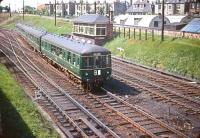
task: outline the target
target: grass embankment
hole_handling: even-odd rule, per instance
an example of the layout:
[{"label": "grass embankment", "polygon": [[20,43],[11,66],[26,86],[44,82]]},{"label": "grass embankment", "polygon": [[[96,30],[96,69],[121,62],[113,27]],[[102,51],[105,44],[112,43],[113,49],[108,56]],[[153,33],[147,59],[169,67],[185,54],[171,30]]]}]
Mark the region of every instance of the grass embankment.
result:
[{"label": "grass embankment", "polygon": [[[113,54],[120,56],[125,54],[125,58],[131,59],[139,63],[150,66],[162,69],[182,75],[187,76],[194,78],[200,79],[200,40],[194,39],[188,39],[180,38],[174,39],[171,37],[166,37],[164,42],[160,43],[160,37],[155,35],[155,41],[152,41],[150,37],[149,40],[139,40],[138,34],[137,32],[136,39],[133,39],[133,36],[131,36],[131,39],[126,38],[124,39],[121,33],[121,38],[116,38],[110,42],[109,42],[104,46],[111,50]],[[62,20],[58,20],[56,28],[54,25],[54,19],[48,19],[43,17],[35,16],[25,16],[25,22],[29,22],[35,26],[44,27],[47,31],[60,34],[64,34],[72,32],[72,23]],[[118,47],[124,48],[125,51],[123,53],[119,52]],[[144,39],[144,34],[142,34],[142,39]],[[19,17],[14,17],[18,20]],[[14,24],[11,21],[10,24]]]},{"label": "grass embankment", "polygon": [[[150,66],[158,68],[172,72],[177,73],[181,75],[188,76],[194,78],[196,78],[200,80],[200,40],[194,39],[190,39],[180,38],[174,39],[170,37],[166,37],[164,42],[160,43],[160,37],[155,37],[155,41],[149,40],[143,40],[133,39],[133,36],[131,39],[117,38],[116,37],[113,41],[106,43],[105,47],[111,50],[113,54],[115,54],[118,56],[125,56],[125,58],[131,59],[139,63]],[[120,47],[124,49],[124,52],[120,52],[117,48]]]},{"label": "grass embankment", "polygon": [[59,137],[59,136],[49,123],[49,122],[44,119],[40,114],[36,107],[33,103],[26,95],[22,89],[12,77],[9,72],[4,65],[0,64],[0,111],[2,115],[3,131],[4,136],[2,137],[9,138],[29,138],[33,137],[42,138],[54,138]]},{"label": "grass embankment", "polygon": [[[34,26],[36,26],[43,29],[48,30],[46,31],[58,34],[68,34],[72,32],[72,22],[66,21],[67,20],[57,19],[57,26],[54,25],[54,21],[53,19],[49,19],[45,17],[39,16],[33,16],[29,15],[31,16],[25,16],[24,21],[25,22]],[[9,28],[13,29],[15,27],[15,23],[19,21],[23,22],[22,21],[22,16],[17,15],[13,15],[13,17],[8,19],[2,23],[0,23],[0,27],[3,28]]]}]

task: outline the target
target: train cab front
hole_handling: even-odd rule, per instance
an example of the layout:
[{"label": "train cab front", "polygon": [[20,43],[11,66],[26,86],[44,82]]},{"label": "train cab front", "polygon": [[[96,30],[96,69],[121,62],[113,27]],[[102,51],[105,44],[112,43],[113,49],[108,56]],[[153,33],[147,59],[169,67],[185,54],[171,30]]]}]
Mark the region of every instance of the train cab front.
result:
[{"label": "train cab front", "polygon": [[93,53],[93,55],[87,56],[81,59],[83,59],[84,70],[82,70],[83,82],[88,86],[86,87],[92,89],[96,88],[99,88],[111,78],[112,69],[111,68],[111,54],[109,53],[104,54],[100,53]]}]

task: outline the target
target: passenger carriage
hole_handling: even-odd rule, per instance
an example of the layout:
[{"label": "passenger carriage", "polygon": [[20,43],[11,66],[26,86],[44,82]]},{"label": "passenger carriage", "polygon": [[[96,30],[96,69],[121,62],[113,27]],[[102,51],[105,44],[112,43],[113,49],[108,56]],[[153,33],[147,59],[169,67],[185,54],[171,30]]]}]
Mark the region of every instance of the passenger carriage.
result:
[{"label": "passenger carriage", "polygon": [[90,88],[103,86],[102,85],[103,83],[110,78],[111,74],[111,52],[106,49],[102,47],[86,43],[82,43],[68,38],[51,34],[45,32],[40,30],[35,29],[29,26],[25,26],[20,24],[21,25],[17,25],[17,27],[25,36],[29,38],[29,40],[33,43],[34,47],[50,60],[57,64],[62,68],[63,68],[68,71],[74,76],[79,79],[84,86],[89,86]]}]

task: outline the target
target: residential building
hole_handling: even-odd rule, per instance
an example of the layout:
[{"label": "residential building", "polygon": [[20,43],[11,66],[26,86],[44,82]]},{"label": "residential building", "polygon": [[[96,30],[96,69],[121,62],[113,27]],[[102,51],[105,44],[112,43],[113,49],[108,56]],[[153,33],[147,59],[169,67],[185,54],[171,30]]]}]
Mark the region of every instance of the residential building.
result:
[{"label": "residential building", "polygon": [[121,14],[125,14],[126,10],[127,10],[128,4],[126,1],[123,2],[119,0],[114,1],[112,4],[111,2],[110,10],[113,11],[113,16],[116,16]]},{"label": "residential building", "polygon": [[109,2],[108,4],[105,0],[102,4],[100,1],[96,1],[98,2],[95,2],[91,4],[90,5],[90,13],[96,14],[95,13],[103,15],[108,15],[109,13]]},{"label": "residential building", "polygon": [[[188,12],[187,3],[186,4],[185,0],[165,0],[165,4],[164,8],[165,7],[164,9],[165,15],[183,15],[187,13]],[[162,0],[157,0],[155,4],[155,14],[161,14],[162,12]]]},{"label": "residential building", "polygon": [[[137,27],[141,27],[150,28],[161,29],[162,22],[162,18],[161,15],[119,15],[121,16],[117,16],[114,21],[116,23],[114,24],[121,25]],[[170,22],[169,20],[165,15],[164,20],[164,24],[169,24]]]},{"label": "residential building", "polygon": [[67,3],[65,3],[65,16],[74,16],[75,14],[75,2],[70,1]]},{"label": "residential building", "polygon": [[87,2],[83,3],[85,2],[83,0],[79,0],[81,1],[79,3],[75,3],[75,16],[79,16],[82,15],[89,13],[90,13],[90,4]]},{"label": "residential building", "polygon": [[56,6],[56,14],[59,16],[64,17],[65,15],[65,5],[63,1],[60,2],[62,3],[57,3]]},{"label": "residential building", "polygon": [[37,8],[38,11],[41,11],[45,9],[45,4],[40,4],[42,5],[38,5]]},{"label": "residential building", "polygon": [[50,1],[49,4],[45,4],[45,8],[47,12],[48,15],[50,15],[54,14],[54,6],[53,3],[52,5]]},{"label": "residential building", "polygon": [[147,0],[137,0],[136,2],[127,9],[126,13],[130,15],[149,15],[154,14],[154,4],[152,4]]},{"label": "residential building", "polygon": [[199,14],[200,16],[200,0],[190,0],[189,3],[189,14]]}]

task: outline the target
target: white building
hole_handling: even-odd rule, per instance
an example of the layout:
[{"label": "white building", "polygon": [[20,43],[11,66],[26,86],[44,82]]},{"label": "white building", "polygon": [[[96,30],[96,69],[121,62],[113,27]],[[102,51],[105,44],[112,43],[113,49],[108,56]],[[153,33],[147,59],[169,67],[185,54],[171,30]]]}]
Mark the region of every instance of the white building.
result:
[{"label": "white building", "polygon": [[[130,26],[142,27],[155,28],[160,29],[161,27],[162,21],[162,17],[159,15],[123,15],[125,16],[121,15],[117,17],[115,17],[114,22],[116,24],[118,24]],[[164,19],[164,24],[169,24],[170,22],[168,18],[166,16]]]}]

